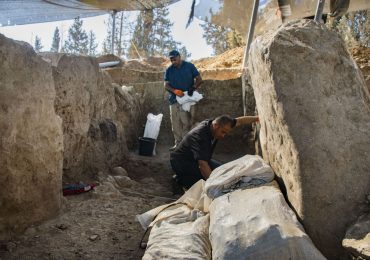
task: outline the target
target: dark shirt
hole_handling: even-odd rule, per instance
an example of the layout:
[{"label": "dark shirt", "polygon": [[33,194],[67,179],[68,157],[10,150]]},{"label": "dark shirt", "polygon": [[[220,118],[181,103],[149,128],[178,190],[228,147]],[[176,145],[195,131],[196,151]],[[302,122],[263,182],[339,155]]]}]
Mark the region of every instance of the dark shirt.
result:
[{"label": "dark shirt", "polygon": [[[183,60],[179,68],[175,67],[176,66],[171,65],[166,69],[164,77],[164,81],[170,82],[170,86],[176,89],[179,89],[183,91],[188,91],[190,87],[194,85],[194,78],[200,75],[198,71],[195,66],[191,63]],[[169,100],[170,104],[172,104],[176,103],[176,97],[173,93],[169,93]]]},{"label": "dark shirt", "polygon": [[198,163],[198,160],[210,161],[215,147],[217,143],[217,140],[213,138],[211,132],[211,128],[212,120],[205,120],[198,124],[197,126],[187,133],[176,149],[170,154],[171,158],[177,161],[192,162]]}]

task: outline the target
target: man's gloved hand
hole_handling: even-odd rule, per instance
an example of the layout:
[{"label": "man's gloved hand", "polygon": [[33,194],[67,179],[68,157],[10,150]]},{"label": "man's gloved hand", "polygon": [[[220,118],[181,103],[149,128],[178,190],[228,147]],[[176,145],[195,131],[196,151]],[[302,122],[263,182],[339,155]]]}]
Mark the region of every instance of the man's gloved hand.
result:
[{"label": "man's gloved hand", "polygon": [[174,89],[173,92],[175,95],[180,97],[184,96],[184,95],[183,91],[182,91],[178,89]]},{"label": "man's gloved hand", "polygon": [[192,96],[194,91],[196,90],[195,87],[193,87],[193,86],[189,88],[188,93],[189,96]]}]

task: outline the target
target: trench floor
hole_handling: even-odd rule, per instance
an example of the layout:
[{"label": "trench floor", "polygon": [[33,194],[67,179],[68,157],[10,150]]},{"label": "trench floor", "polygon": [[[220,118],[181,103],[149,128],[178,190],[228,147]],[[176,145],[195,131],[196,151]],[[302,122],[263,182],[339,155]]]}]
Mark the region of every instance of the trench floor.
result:
[{"label": "trench floor", "polygon": [[[172,202],[181,196],[182,190],[172,179],[173,174],[169,162],[169,145],[164,145],[156,148],[157,153],[154,157],[139,156],[137,151],[131,153],[127,165],[121,165],[127,172],[130,179],[117,182],[114,177],[106,175],[98,180],[99,185],[92,191],[82,194],[63,197],[63,207],[59,215],[53,219],[38,225],[28,228],[24,234],[7,241],[0,241],[0,260],[9,259],[97,259],[141,259],[145,251],[139,247],[144,231],[134,217],[158,206]],[[215,156],[226,161],[230,161],[230,154]]]}]

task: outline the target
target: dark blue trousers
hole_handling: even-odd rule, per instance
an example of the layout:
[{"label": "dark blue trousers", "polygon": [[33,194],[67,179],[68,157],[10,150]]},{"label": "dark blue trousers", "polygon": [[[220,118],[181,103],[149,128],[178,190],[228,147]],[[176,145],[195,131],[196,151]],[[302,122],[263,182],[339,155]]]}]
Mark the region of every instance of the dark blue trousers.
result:
[{"label": "dark blue trousers", "polygon": [[[184,188],[189,188],[194,184],[201,179],[204,179],[200,171],[198,163],[194,162],[187,162],[176,160],[171,158],[170,162],[173,170],[174,170],[177,176],[177,181],[180,185],[186,187]],[[213,170],[223,164],[215,160],[211,159],[209,163],[210,168]]]}]

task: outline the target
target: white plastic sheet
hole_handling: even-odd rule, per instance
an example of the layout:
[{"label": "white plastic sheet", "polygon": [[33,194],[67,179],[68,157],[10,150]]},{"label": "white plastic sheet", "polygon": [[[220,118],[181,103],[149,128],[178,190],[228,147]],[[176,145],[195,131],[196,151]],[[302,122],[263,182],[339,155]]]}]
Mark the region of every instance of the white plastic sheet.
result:
[{"label": "white plastic sheet", "polygon": [[191,106],[195,104],[203,98],[203,95],[196,91],[194,91],[192,96],[189,96],[187,91],[185,91],[183,97],[176,96],[176,99],[177,101],[181,106],[184,111],[190,111]]},{"label": "white plastic sheet", "polygon": [[[258,156],[248,155],[222,166],[218,171],[214,170],[209,179],[205,182],[201,180],[195,184],[178,200],[174,203],[160,206],[137,217],[143,228],[152,227],[146,251],[143,259],[210,259],[212,253],[212,259],[233,260],[244,259],[301,260],[321,260],[325,258],[315,247],[294,214],[285,201],[283,196],[275,182],[263,184],[249,180],[261,180],[265,182],[273,178],[272,169]],[[243,177],[249,186],[237,189],[225,194],[235,183],[243,182]],[[208,186],[208,191],[215,191],[216,197],[213,201],[207,196],[205,191]],[[251,187],[258,184],[258,187]]]},{"label": "white plastic sheet", "polygon": [[161,122],[163,117],[163,114],[153,115],[155,114],[149,113],[147,116],[147,120],[144,132],[144,137],[155,139],[157,139],[159,134]]},{"label": "white plastic sheet", "polygon": [[315,247],[294,214],[285,201],[283,196],[276,183],[248,189],[240,189],[216,198],[211,204],[210,209],[210,225],[209,229],[212,248],[212,259],[223,260],[233,259],[254,260],[321,260],[325,258]]},{"label": "white plastic sheet", "polygon": [[265,184],[270,182],[274,179],[274,174],[270,166],[265,163],[263,159],[259,156],[253,155],[246,155],[238,159],[222,165],[214,170],[207,181],[205,185],[205,191],[208,196],[213,199],[235,189],[246,187],[253,187]]},{"label": "white plastic sheet", "polygon": [[204,181],[201,180],[195,184],[178,200],[174,203],[169,204],[158,207],[138,216],[137,219],[144,229],[152,227],[149,238],[148,244],[143,259],[147,260],[152,259],[211,259],[211,248],[208,236],[209,218],[208,212],[210,200],[204,195]]}]

